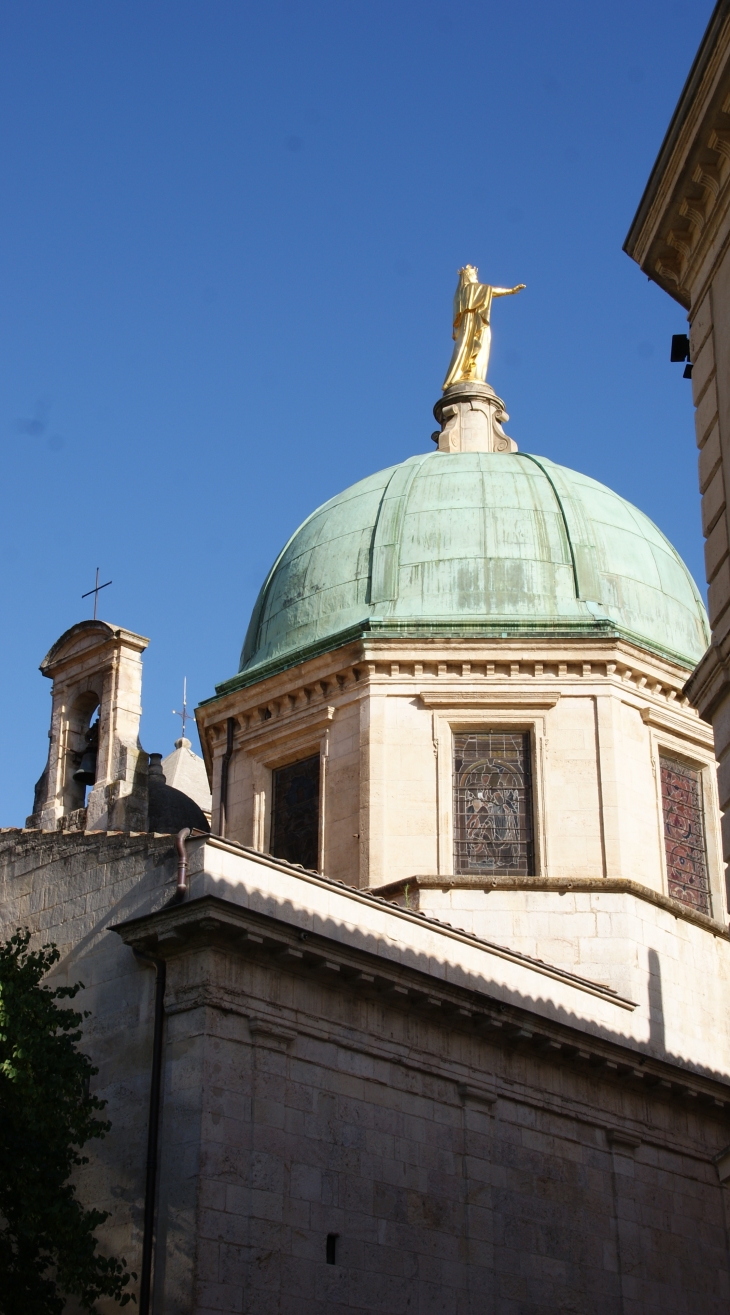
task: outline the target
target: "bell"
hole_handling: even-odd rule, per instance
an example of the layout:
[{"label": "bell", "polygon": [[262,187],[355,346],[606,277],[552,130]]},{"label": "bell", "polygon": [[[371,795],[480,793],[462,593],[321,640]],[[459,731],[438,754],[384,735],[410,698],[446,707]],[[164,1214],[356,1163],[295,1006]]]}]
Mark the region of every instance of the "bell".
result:
[{"label": "bell", "polygon": [[75,783],[85,786],[94,784],[96,779],[97,754],[98,750],[98,720],[86,733],[86,747],[83,752],[79,766],[73,774],[72,778]]},{"label": "bell", "polygon": [[75,783],[83,785],[93,785],[96,779],[97,749],[88,749],[82,754],[80,765],[74,773],[72,778]]}]

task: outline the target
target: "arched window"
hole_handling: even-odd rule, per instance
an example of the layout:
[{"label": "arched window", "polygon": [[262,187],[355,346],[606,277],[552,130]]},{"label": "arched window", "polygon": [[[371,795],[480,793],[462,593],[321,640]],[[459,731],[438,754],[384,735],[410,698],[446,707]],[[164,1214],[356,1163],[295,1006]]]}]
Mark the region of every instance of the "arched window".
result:
[{"label": "arched window", "polygon": [[92,691],[85,691],[75,699],[68,710],[66,726],[63,801],[66,815],[84,806],[86,794],[86,784],[72,779],[80,765],[84,750],[88,747],[87,736],[100,703],[98,695]]}]

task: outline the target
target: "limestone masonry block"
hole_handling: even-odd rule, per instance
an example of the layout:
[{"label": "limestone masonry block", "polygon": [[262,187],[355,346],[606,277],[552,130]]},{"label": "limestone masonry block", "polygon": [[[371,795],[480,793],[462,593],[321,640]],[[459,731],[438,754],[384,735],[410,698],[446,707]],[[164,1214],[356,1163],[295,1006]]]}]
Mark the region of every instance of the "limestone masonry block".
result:
[{"label": "limestone masonry block", "polygon": [[721,516],[705,541],[705,563],[708,582],[712,580],[720,565],[727,556],[730,549],[728,541],[728,529],[726,517]]},{"label": "limestone masonry block", "polygon": [[703,446],[707,441],[711,427],[716,421],[718,409],[718,401],[714,382],[710,382],[701,399],[696,412],[696,429],[698,445]]},{"label": "limestone masonry block", "polygon": [[721,463],[722,457],[718,426],[714,426],[710,431],[706,441],[699,453],[698,466],[700,492],[704,493],[709,484],[710,480]]},{"label": "limestone masonry block", "polygon": [[715,363],[714,344],[712,338],[709,334],[701,346],[695,346],[695,335],[691,332],[691,355],[693,368],[692,375],[692,388],[695,405],[698,405],[715,371]]},{"label": "limestone masonry block", "polygon": [[699,353],[712,330],[712,306],[711,297],[709,291],[692,309],[690,324],[691,351],[694,359]]}]

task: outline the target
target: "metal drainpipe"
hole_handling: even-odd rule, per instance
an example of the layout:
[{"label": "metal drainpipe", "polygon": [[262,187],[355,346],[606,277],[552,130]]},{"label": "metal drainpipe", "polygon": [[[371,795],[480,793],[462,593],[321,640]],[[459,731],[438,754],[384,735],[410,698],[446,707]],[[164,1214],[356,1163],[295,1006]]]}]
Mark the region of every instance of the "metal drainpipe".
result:
[{"label": "metal drainpipe", "polygon": [[187,871],[187,853],[185,843],[191,832],[191,828],[187,827],[180,830],[177,834],[175,844],[178,856],[177,883],[174,898],[178,900],[184,899],[188,892]]},{"label": "metal drainpipe", "polygon": [[166,965],[165,960],[144,952],[134,950],[137,958],[154,966],[156,971],[153,1042],[145,1181],[145,1194],[142,1255],[139,1302],[139,1315],[149,1315],[150,1309],[152,1268],[154,1244],[155,1215],[162,1073],[165,988],[166,984]]},{"label": "metal drainpipe", "polygon": [[[138,959],[155,967],[156,972],[152,1061],[145,1180],[145,1196],[139,1309],[141,1315],[149,1315],[151,1299],[151,1284],[154,1247],[154,1236],[162,1077],[164,1010],[166,979],[166,961],[151,954],[135,950],[135,954]],[[188,892],[186,839],[192,834],[188,826],[177,833],[175,844],[178,856],[177,883],[173,900],[184,899]]]},{"label": "metal drainpipe", "polygon": [[227,722],[227,731],[226,750],[221,763],[220,794],[219,825],[219,832],[221,839],[226,837],[227,820],[228,776],[230,762],[233,751],[234,717],[228,717]]}]

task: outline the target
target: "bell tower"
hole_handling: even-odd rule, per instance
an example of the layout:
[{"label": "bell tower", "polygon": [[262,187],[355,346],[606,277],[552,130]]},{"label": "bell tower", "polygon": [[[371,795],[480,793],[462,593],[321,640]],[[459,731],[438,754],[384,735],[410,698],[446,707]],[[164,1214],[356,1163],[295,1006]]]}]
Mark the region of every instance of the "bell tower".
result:
[{"label": "bell tower", "polygon": [[75,624],[58,639],[40,665],[41,673],[53,682],[49,753],[46,767],[36,786],[33,812],[25,825],[43,830],[104,830],[145,831],[147,827],[147,780],[148,756],[141,747],[138,736],[141,713],[142,654],[149,642],[146,638],[96,619]]}]

